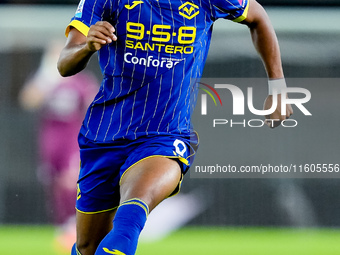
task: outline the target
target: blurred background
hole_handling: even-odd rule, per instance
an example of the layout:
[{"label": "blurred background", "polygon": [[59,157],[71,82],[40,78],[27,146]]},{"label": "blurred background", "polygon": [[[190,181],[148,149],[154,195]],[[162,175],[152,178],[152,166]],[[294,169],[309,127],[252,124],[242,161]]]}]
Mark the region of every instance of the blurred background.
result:
[{"label": "blurred background", "polygon": [[[59,80],[54,64],[56,54],[65,40],[64,31],[78,4],[77,0],[0,0],[0,210],[0,253],[7,255],[20,253],[4,248],[16,243],[21,233],[23,238],[32,237],[44,233],[48,236],[53,244],[49,254],[68,254],[63,247],[69,245],[67,240],[73,240],[73,211],[65,215],[67,204],[66,197],[73,198],[75,191],[69,181],[75,180],[78,169],[76,156],[69,157],[57,154],[61,151],[71,156],[74,152],[65,152],[66,145],[62,144],[60,137],[75,137],[71,127],[74,123],[68,124],[69,133],[59,132],[66,129],[62,125],[82,116],[84,107],[92,97],[101,76],[96,57],[92,58],[85,74],[77,80]],[[168,254],[160,247],[175,247],[180,240],[186,240],[187,250],[178,250],[179,254],[227,254],[226,240],[234,240],[228,245],[236,249],[233,254],[267,254],[266,249],[275,254],[280,254],[277,247],[294,243],[294,247],[281,254],[340,254],[340,248],[334,240],[339,237],[340,217],[340,179],[303,178],[295,179],[257,179],[191,178],[189,173],[185,178],[181,195],[169,201],[170,215],[161,217],[145,236],[145,245],[141,244],[140,254],[153,254],[151,240],[158,240],[162,237],[170,238],[154,249],[160,254]],[[272,130],[264,128],[254,133],[252,129],[239,128],[219,130],[213,134],[211,128],[197,113],[194,117],[195,126],[201,136],[201,146],[195,165],[210,165],[216,163],[248,164],[272,162],[287,164],[296,163],[339,163],[339,127],[338,108],[340,104],[337,99],[340,68],[340,0],[258,0],[266,9],[271,19],[279,40],[286,78],[301,78],[310,79],[310,87],[304,86],[312,92],[312,102],[309,106],[314,116],[304,122],[303,117],[296,128],[288,131],[281,128]],[[219,20],[214,27],[213,39],[203,77],[249,78],[265,76],[264,68],[252,45],[248,29],[241,25]],[[86,84],[86,92],[80,88],[80,92],[70,91],[70,84]],[[39,251],[29,245],[25,254],[46,254],[46,250]],[[212,252],[211,247],[195,249],[205,241],[212,242],[216,250]],[[171,232],[184,225],[184,229],[178,235],[166,237]],[[202,238],[195,241],[184,239],[198,233]],[[326,231],[312,239],[314,231]],[[261,252],[257,253],[255,248],[263,241]],[[249,242],[250,251],[236,252],[246,247]],[[274,240],[269,239],[286,232],[288,227],[290,231]],[[214,234],[220,237],[225,235],[225,239],[213,238]],[[164,219],[168,219],[169,226],[165,226]],[[214,146],[223,140],[223,146]],[[49,151],[50,147],[63,149]],[[57,164],[62,161],[66,162],[62,167]],[[234,244],[241,240],[239,247]],[[222,246],[221,250],[217,250],[218,245]],[[274,142],[268,147],[268,141]]]}]

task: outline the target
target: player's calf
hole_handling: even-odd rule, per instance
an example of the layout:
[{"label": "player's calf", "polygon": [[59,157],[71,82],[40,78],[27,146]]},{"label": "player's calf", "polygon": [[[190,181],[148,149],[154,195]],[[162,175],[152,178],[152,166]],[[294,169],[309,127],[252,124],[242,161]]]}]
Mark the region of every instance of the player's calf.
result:
[{"label": "player's calf", "polygon": [[105,255],[109,254],[126,255],[131,255],[135,254],[137,247],[138,239],[141,232],[144,226],[149,212],[148,205],[143,201],[139,199],[135,198],[124,201],[119,207],[113,221],[113,228],[111,232],[105,237],[98,247],[95,255]]}]

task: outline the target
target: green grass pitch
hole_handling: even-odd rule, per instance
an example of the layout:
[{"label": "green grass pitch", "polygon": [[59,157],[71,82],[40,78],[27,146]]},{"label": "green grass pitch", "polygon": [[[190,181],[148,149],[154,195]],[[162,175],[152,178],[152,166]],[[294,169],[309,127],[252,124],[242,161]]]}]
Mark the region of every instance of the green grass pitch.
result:
[{"label": "green grass pitch", "polygon": [[[332,255],[340,254],[340,229],[309,229],[265,228],[213,228],[192,227],[188,228],[184,228],[172,234],[163,240],[155,242],[140,242],[136,255],[207,255],[224,255],[228,254],[235,255],[282,255]],[[17,255],[21,254],[30,255],[66,255],[70,252],[61,252],[56,249],[54,244],[55,230],[52,226],[0,226],[0,255]]]}]

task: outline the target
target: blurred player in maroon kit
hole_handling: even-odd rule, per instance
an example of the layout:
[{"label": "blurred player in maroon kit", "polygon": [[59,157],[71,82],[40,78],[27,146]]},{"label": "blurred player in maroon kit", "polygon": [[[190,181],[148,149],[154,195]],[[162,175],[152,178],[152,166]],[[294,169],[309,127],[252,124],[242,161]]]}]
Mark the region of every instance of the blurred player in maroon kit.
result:
[{"label": "blurred player in maroon kit", "polygon": [[77,180],[79,172],[79,149],[77,141],[79,130],[87,108],[98,89],[97,82],[93,75],[87,72],[83,73],[67,78],[61,77],[57,71],[56,64],[62,45],[59,43],[51,43],[42,58],[41,64],[37,71],[26,83],[20,95],[20,101],[22,106],[28,110],[38,110],[40,119],[38,129],[38,156],[39,160],[38,175],[39,180],[43,183],[46,195],[46,200],[47,214],[56,226],[62,226],[61,230],[61,234],[57,237],[57,241],[68,249],[71,247],[75,240],[75,207],[76,193],[75,184]]}]

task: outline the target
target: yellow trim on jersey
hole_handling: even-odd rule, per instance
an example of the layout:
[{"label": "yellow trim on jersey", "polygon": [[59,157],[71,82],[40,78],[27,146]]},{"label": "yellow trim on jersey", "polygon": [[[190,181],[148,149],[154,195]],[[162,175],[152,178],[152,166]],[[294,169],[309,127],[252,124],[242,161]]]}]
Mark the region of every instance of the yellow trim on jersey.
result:
[{"label": "yellow trim on jersey", "polygon": [[[133,166],[146,159],[151,158],[157,157],[170,158],[174,158],[178,159],[182,162],[187,165],[189,164],[187,159],[177,156],[171,156],[157,155],[153,155],[144,158],[138,161],[125,170],[120,179],[119,184],[120,185],[121,185],[121,181],[126,172],[129,171]],[[180,192],[181,185],[183,180],[183,173],[181,173],[181,178],[177,186],[173,192],[173,193],[170,194],[169,197],[172,197],[176,195]],[[189,157],[193,156],[195,153],[189,156]]]},{"label": "yellow trim on jersey", "polygon": [[[200,140],[198,132],[195,130],[194,131],[193,129],[194,133],[196,133],[197,138],[198,142],[197,141],[197,146],[199,146]],[[195,154],[194,152],[193,156]]]},{"label": "yellow trim on jersey", "polygon": [[92,215],[90,214],[96,214],[110,211],[114,210],[118,208],[118,206],[116,206],[116,207],[100,211],[90,212],[85,212],[80,210],[76,208],[76,211],[80,212],[80,213]]},{"label": "yellow trim on jersey", "polygon": [[151,155],[153,156],[149,156],[141,159],[135,163],[125,170],[120,179],[119,184],[120,185],[121,185],[121,181],[124,176],[132,167],[146,159],[151,158],[157,157],[170,158],[170,159],[174,158],[179,159],[179,160],[187,165],[188,165],[188,161],[184,158],[177,156],[172,156],[156,155]]},{"label": "yellow trim on jersey", "polygon": [[77,199],[78,201],[81,197],[81,191],[78,183],[77,186]]},{"label": "yellow trim on jersey", "polygon": [[65,35],[67,38],[70,31],[71,27],[73,27],[77,29],[79,31],[84,35],[87,36],[89,31],[89,27],[80,21],[76,20],[73,20],[67,27],[65,31]]},{"label": "yellow trim on jersey", "polygon": [[178,156],[178,155],[174,150],[173,152],[174,156],[180,161],[186,165],[189,165],[189,161],[186,159],[182,157]]},{"label": "yellow trim on jersey", "polygon": [[234,22],[241,22],[247,18],[250,2],[249,0],[248,1],[246,8],[244,10],[243,14],[237,18],[232,21]]},{"label": "yellow trim on jersey", "polygon": [[169,195],[169,197],[172,197],[177,195],[178,194],[179,194],[181,187],[183,179],[183,173],[181,174],[181,178],[179,182],[179,183],[175,189],[174,192]]}]

